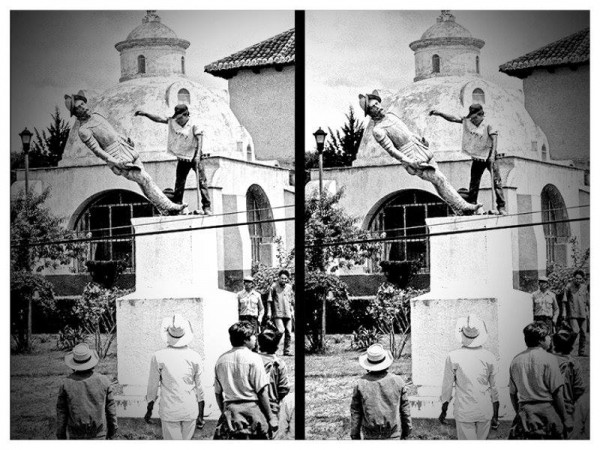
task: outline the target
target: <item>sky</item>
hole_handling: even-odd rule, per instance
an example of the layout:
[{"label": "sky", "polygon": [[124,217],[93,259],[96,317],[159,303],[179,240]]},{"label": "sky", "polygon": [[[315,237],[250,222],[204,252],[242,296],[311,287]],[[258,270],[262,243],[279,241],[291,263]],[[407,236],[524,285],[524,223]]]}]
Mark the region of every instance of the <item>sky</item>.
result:
[{"label": "sky", "polygon": [[[306,16],[306,125],[305,136],[307,149],[312,150],[315,145],[312,133],[320,127],[325,130],[330,127],[334,130],[341,127],[346,120],[345,115],[352,104],[360,119],[364,116],[358,104],[358,95],[379,88],[396,91],[412,83],[415,75],[414,53],[409,47],[410,43],[420,39],[423,33],[434,24],[440,14],[439,10],[423,11],[307,11]],[[467,28],[475,38],[484,39],[485,45],[481,50],[481,74],[483,78],[508,89],[522,89],[522,81],[497,71],[500,65],[589,26],[590,16],[588,11],[452,11],[457,23]]]},{"label": "sky", "polygon": [[[75,92],[81,89],[100,93],[119,82],[120,72],[120,57],[114,45],[125,39],[132,30],[141,24],[146,11],[12,11],[10,17],[10,90],[11,94],[10,113],[10,125],[11,151],[20,151],[21,146],[19,134],[26,126],[31,132],[35,127],[40,131],[50,125],[55,106],[59,107],[61,116],[68,118],[63,98],[65,94]],[[178,37],[192,42],[186,53],[186,71],[189,77],[199,81],[207,87],[222,90],[227,88],[227,81],[204,73],[204,66],[294,27],[294,11],[165,11],[157,10],[162,22],[173,30]]]}]

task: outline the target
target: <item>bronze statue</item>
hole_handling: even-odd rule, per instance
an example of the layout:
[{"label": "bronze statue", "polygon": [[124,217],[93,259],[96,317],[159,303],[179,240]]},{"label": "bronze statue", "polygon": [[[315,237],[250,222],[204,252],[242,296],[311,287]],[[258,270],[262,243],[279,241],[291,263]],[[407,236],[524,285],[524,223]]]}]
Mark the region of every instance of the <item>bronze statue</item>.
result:
[{"label": "bronze statue", "polygon": [[435,162],[433,154],[422,140],[408,129],[405,123],[398,117],[391,113],[385,113],[381,105],[381,98],[377,90],[371,94],[359,95],[360,106],[365,112],[374,121],[373,134],[376,140],[388,154],[399,161],[409,174],[416,175],[423,180],[431,182],[442,199],[449,205],[456,215],[472,214],[481,208],[482,204],[472,204],[465,201],[450,184]]},{"label": "bronze statue", "polygon": [[77,94],[65,95],[65,104],[71,115],[76,117],[80,125],[78,134],[83,143],[97,156],[106,162],[112,172],[138,184],[144,194],[162,215],[174,215],[182,213],[187,206],[186,204],[176,204],[170,201],[152,180],[150,176],[144,169],[138,153],[135,149],[131,140],[120,135],[108,121],[102,115],[89,111],[87,95],[81,89]]}]

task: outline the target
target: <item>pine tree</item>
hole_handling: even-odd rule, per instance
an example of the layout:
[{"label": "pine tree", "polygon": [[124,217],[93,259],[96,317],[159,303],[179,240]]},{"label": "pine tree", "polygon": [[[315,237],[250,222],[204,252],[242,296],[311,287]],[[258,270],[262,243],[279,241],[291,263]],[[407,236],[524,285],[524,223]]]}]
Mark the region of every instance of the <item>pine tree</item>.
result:
[{"label": "pine tree", "polygon": [[49,127],[41,133],[34,127],[35,138],[32,144],[29,154],[29,163],[31,168],[48,167],[55,167],[61,159],[66,145],[70,130],[67,123],[60,115],[58,107],[55,107],[55,113],[51,114],[52,122]]}]

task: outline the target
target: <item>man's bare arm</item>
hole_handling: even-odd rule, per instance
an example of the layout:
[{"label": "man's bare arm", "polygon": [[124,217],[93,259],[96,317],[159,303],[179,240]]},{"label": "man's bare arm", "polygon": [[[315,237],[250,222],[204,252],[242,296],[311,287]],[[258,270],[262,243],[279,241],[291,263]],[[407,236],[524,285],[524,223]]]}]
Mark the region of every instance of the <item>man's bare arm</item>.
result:
[{"label": "man's bare arm", "polygon": [[142,111],[138,110],[139,111],[136,111],[134,115],[137,116],[142,116],[146,117],[154,122],[167,124],[168,123],[168,119],[164,117],[162,117]]},{"label": "man's bare arm", "polygon": [[447,121],[455,123],[462,123],[462,118],[444,113],[440,111],[436,110],[431,110],[429,114],[429,115],[433,115],[438,116],[443,118]]}]

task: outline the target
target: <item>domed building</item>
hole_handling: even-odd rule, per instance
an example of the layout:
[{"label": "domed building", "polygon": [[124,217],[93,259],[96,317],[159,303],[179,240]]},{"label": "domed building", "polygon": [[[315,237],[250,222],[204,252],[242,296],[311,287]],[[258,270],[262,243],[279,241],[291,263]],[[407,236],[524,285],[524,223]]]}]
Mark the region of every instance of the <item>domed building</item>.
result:
[{"label": "domed building", "polygon": [[[589,204],[589,187],[585,185],[585,173],[567,161],[553,160],[550,146],[544,132],[534,121],[526,109],[522,93],[509,91],[481,77],[481,67],[485,60],[482,51],[486,42],[473,36],[466,28],[460,25],[449,11],[442,11],[436,22],[422,34],[421,38],[408,44],[415,54],[414,82],[395,91],[378,86],[384,109],[399,116],[410,129],[427,139],[441,170],[456,189],[469,187],[471,158],[461,150],[462,126],[428,114],[433,108],[458,117],[466,116],[469,106],[475,102],[483,105],[487,119],[499,130],[498,141],[499,165],[504,187],[508,213],[519,216],[519,224],[536,223],[553,219],[580,218],[590,213],[584,206]],[[372,134],[373,124],[370,120],[366,125],[354,167],[326,169],[324,185],[331,191],[345,189],[340,204],[350,215],[360,218],[363,227],[378,236],[385,231],[387,237],[416,237],[383,244],[382,259],[393,262],[422,261],[422,283],[427,284],[429,269],[429,242],[426,236],[425,218],[447,216],[451,213],[431,184],[407,173],[375,140]],[[552,263],[568,264],[571,251],[570,239],[576,236],[582,248],[589,247],[589,230],[585,222],[564,222],[545,226],[517,228],[513,230],[513,248],[514,286],[525,287]],[[479,199],[486,209],[493,209],[489,172],[482,177]],[[316,181],[308,184],[308,190],[316,189]],[[311,179],[319,178],[315,170]],[[366,269],[378,271],[377,266]],[[365,291],[354,295],[368,295]]]},{"label": "domed building", "polygon": [[[173,188],[175,180],[176,158],[166,152],[168,127],[134,114],[138,110],[165,117],[172,117],[175,105],[183,103],[188,105],[191,117],[203,131],[203,150],[205,171],[214,215],[225,227],[217,230],[219,288],[235,289],[241,286],[241,280],[257,264],[274,265],[278,241],[290,250],[294,245],[293,218],[294,190],[290,170],[280,167],[276,161],[261,161],[256,159],[252,137],[230,108],[228,95],[207,88],[191,77],[186,68],[186,50],[192,43],[179,38],[152,9],[145,14],[140,25],[114,46],[120,55],[121,70],[118,83],[101,93],[87,89],[90,108],[103,115],[118,131],[132,139],[148,173],[161,189]],[[131,237],[117,238],[132,232],[131,218],[156,215],[157,211],[142,194],[137,184],[113,174],[105,163],[94,155],[80,140],[76,124],[71,130],[62,159],[57,167],[29,170],[30,186],[38,191],[51,187],[51,195],[45,204],[55,215],[66,218],[67,227],[87,236],[106,240],[89,244],[87,260],[120,260],[126,262],[125,285],[132,286],[135,273],[135,243]],[[53,273],[46,276],[54,282],[59,296],[79,295],[87,277]],[[184,199],[190,210],[198,209],[196,177],[193,171],[187,177]],[[15,193],[22,189],[24,173],[20,172],[11,190]],[[293,128],[282,126],[282,132],[293,134]],[[85,273],[85,267],[73,267],[76,273]],[[293,90],[288,90],[287,94],[293,102]]]}]

